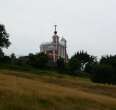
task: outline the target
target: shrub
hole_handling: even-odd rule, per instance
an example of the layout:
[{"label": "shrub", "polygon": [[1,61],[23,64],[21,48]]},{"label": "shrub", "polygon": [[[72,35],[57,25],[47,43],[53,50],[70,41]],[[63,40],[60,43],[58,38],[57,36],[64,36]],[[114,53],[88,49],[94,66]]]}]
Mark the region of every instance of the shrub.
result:
[{"label": "shrub", "polygon": [[114,83],[114,70],[112,66],[110,65],[100,64],[98,64],[94,66],[93,69],[91,76],[91,80],[94,82],[103,83],[110,83],[108,84]]}]

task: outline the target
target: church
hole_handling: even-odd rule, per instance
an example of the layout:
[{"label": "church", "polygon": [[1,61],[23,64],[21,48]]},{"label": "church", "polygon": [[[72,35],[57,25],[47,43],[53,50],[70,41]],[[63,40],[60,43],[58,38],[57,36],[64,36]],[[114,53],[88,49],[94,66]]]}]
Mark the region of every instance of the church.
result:
[{"label": "church", "polygon": [[61,38],[60,40],[60,38],[57,34],[57,30],[56,29],[57,25],[55,25],[55,29],[54,34],[52,37],[52,41],[50,42],[44,43],[40,45],[40,52],[42,52],[46,54],[47,54],[51,61],[56,62],[59,58],[63,58],[66,63],[68,61],[67,46],[67,42],[65,38]]}]

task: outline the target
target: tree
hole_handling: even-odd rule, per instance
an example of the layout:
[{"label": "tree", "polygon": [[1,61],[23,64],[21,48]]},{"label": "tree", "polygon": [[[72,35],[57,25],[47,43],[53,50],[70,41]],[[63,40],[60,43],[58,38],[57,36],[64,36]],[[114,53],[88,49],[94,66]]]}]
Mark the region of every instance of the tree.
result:
[{"label": "tree", "polygon": [[35,59],[36,57],[36,66],[42,68],[46,67],[48,62],[48,56],[47,55],[43,53],[38,53],[40,54],[36,54]]},{"label": "tree", "polygon": [[47,66],[48,60],[48,56],[46,54],[42,53],[39,53],[35,55],[33,54],[29,54],[28,59],[28,64],[29,64],[35,67],[43,68]]},{"label": "tree", "polygon": [[59,58],[57,61],[57,68],[60,70],[64,70],[65,66],[65,62],[63,58]]},{"label": "tree", "polygon": [[107,83],[112,84],[110,83],[115,83],[115,76],[114,78],[115,73],[114,75],[114,70],[112,66],[111,65],[101,64],[96,64],[98,65],[94,65],[93,69],[93,73],[91,75],[91,80],[94,82],[103,83]]},{"label": "tree", "polygon": [[77,59],[78,61],[78,63],[79,61],[81,66],[80,67],[81,71],[84,71],[86,67],[87,64],[91,64],[95,62],[96,62],[96,57],[89,55],[87,52],[81,51],[79,52],[78,52],[74,55],[72,57],[73,59]]},{"label": "tree", "polygon": [[4,56],[4,54],[1,48],[0,51],[0,58],[1,60]]},{"label": "tree", "polygon": [[89,62],[86,66],[84,71],[90,74],[92,74],[93,70],[93,68],[95,64],[90,63]]},{"label": "tree", "polygon": [[6,32],[5,27],[4,25],[0,24],[0,48],[8,48],[10,45],[11,44],[9,40],[9,34]]},{"label": "tree", "polygon": [[1,24],[0,25],[0,60],[3,60],[4,56],[4,51],[3,53],[2,48],[8,48],[10,44],[9,39],[8,40],[9,36],[7,32],[6,33],[5,26]]},{"label": "tree", "polygon": [[100,64],[103,64],[112,65],[115,70],[116,70],[116,55],[112,56],[113,55],[107,56],[109,55],[105,56],[101,56],[103,57],[100,59]]},{"label": "tree", "polygon": [[75,55],[76,58],[77,56],[77,58],[81,63],[85,64],[85,63],[90,61],[90,56],[87,52],[81,51],[79,53],[78,51]]},{"label": "tree", "polygon": [[32,53],[31,52],[28,56],[28,62],[26,62],[30,65],[34,66],[36,61],[35,62],[36,59],[34,54]]},{"label": "tree", "polygon": [[13,52],[10,56],[11,62],[13,64],[17,63],[16,62],[16,56]]},{"label": "tree", "polygon": [[77,74],[80,70],[81,64],[79,60],[74,56],[72,56],[68,63],[67,68],[71,74]]}]

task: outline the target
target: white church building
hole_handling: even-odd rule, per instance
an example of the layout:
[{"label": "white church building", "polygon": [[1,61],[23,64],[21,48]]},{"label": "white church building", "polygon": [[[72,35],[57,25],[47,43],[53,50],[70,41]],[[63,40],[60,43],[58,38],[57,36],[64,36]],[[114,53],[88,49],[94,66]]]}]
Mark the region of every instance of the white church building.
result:
[{"label": "white church building", "polygon": [[65,61],[66,63],[68,61],[67,46],[67,42],[65,38],[64,38],[59,39],[61,38],[57,35],[56,26],[55,24],[55,28],[54,35],[52,37],[52,41],[47,43],[44,43],[40,45],[40,52],[42,52],[48,55],[49,58],[54,62],[56,62],[59,58],[63,58]]}]

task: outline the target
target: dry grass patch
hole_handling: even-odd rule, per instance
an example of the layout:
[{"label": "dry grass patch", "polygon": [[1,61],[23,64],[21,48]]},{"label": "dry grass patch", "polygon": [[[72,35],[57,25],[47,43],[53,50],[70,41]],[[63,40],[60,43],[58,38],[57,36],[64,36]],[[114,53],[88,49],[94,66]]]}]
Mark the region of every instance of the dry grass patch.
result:
[{"label": "dry grass patch", "polygon": [[[111,86],[95,84],[92,83],[88,80],[83,80],[79,78],[75,78],[67,76],[63,76],[55,77],[57,76],[37,75],[32,75],[27,73],[23,73],[12,71],[1,71],[0,78],[0,110],[94,110],[115,110],[116,108],[116,98],[111,94],[115,94],[116,88],[115,86]],[[104,91],[104,93],[100,92],[102,88],[109,91]]]}]

